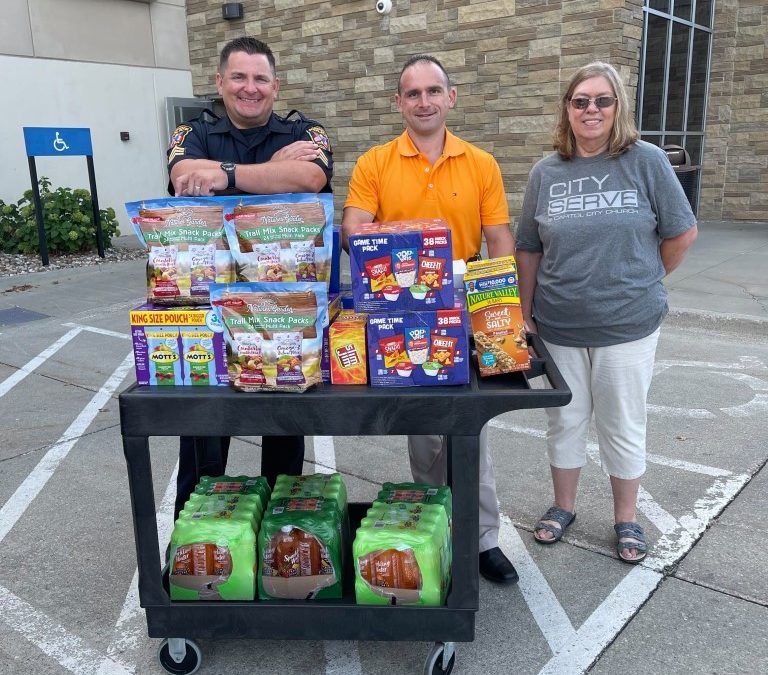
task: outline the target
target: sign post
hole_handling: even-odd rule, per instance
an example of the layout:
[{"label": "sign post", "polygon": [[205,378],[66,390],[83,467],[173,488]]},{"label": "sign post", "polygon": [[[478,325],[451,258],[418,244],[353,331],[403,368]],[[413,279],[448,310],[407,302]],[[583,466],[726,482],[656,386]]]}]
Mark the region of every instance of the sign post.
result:
[{"label": "sign post", "polygon": [[42,262],[46,267],[49,263],[47,243],[44,226],[44,217],[42,203],[39,191],[38,180],[35,160],[35,156],[86,156],[88,171],[98,252],[100,257],[105,258],[102,228],[100,219],[93,161],[93,156],[90,129],[86,128],[32,127],[23,127],[26,150],[28,157],[38,230],[39,244]]}]

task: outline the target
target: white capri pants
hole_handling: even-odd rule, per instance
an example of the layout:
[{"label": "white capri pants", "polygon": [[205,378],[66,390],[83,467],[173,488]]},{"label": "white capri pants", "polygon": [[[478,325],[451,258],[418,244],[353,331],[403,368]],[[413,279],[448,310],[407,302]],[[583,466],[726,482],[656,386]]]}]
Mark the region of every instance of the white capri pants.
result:
[{"label": "white capri pants", "polygon": [[610,476],[622,479],[636,479],[644,474],[646,466],[646,401],[652,378],[660,328],[653,333],[639,340],[605,347],[585,348],[560,346],[544,341],[545,345],[572,392],[573,398],[567,406],[545,409],[548,417],[547,448],[551,466],[564,469],[582,468],[586,463],[587,457],[586,447],[589,423],[594,411],[601,463],[604,472]]}]

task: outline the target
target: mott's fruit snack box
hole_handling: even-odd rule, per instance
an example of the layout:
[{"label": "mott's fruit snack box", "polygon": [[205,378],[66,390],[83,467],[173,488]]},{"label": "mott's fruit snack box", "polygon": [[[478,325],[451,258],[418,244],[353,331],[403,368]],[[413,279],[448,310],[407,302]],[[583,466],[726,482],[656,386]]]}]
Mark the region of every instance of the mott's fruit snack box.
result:
[{"label": "mott's fruit snack box", "polygon": [[344,542],[342,520],[336,499],[321,498],[273,499],[269,504],[261,525],[258,541],[258,589],[260,599],[301,599],[305,600],[342,597],[342,553]]},{"label": "mott's fruit snack box", "polygon": [[394,312],[386,314],[369,314],[367,328],[367,345],[371,386],[423,386],[467,384],[470,380],[470,356],[466,317],[466,313],[458,308],[431,312]]},{"label": "mott's fruit snack box", "polygon": [[407,604],[429,606],[438,606],[444,603],[450,579],[450,566],[451,544],[446,513],[442,505],[397,502],[388,504],[375,501],[358,528],[353,546],[353,556],[355,567],[355,591],[358,604]]},{"label": "mott's fruit snack box", "polygon": [[447,223],[441,219],[396,221],[363,224],[355,227],[349,235],[349,250],[354,308],[358,312],[382,312],[406,310],[433,310],[453,307],[454,298],[451,232]]},{"label": "mott's fruit snack box", "polygon": [[162,307],[147,303],[137,307],[130,312],[130,320],[137,381],[139,385],[180,385],[203,386],[228,384],[224,337],[217,313],[210,306],[188,307]]},{"label": "mott's fruit snack box", "polygon": [[501,258],[477,261],[468,263],[464,279],[467,309],[469,313],[477,353],[479,370],[481,377],[529,369],[530,361],[520,303],[516,263],[513,256]]}]

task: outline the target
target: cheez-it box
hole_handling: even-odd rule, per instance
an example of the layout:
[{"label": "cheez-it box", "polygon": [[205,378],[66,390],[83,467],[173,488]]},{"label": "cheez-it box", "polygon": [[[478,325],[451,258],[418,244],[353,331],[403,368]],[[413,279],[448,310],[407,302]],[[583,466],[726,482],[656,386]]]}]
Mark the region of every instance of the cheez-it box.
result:
[{"label": "cheez-it box", "polygon": [[385,314],[372,314],[368,315],[367,337],[369,370],[371,386],[426,386],[467,384],[470,380],[470,356],[466,313],[459,308],[429,312],[392,312]]},{"label": "cheez-it box", "polygon": [[452,308],[453,304],[453,264],[451,234],[448,224],[440,219],[423,219],[360,224],[353,227],[348,237],[354,309],[359,312],[381,312],[407,310],[421,311]]}]

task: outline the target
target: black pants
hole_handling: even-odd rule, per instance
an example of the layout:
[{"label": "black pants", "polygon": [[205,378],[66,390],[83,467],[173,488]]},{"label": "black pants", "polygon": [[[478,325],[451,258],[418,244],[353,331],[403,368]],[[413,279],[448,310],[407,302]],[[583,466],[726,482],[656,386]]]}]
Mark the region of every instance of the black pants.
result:
[{"label": "black pants", "polygon": [[[178,480],[174,514],[174,521],[183,508],[199,479],[202,475],[217,476],[225,474],[230,442],[230,437],[214,437],[208,438],[180,437]],[[266,477],[272,488],[278,474],[301,475],[303,471],[304,449],[304,436],[262,436],[262,447],[261,474]],[[196,466],[195,442],[200,444],[202,452],[200,466]]]}]

